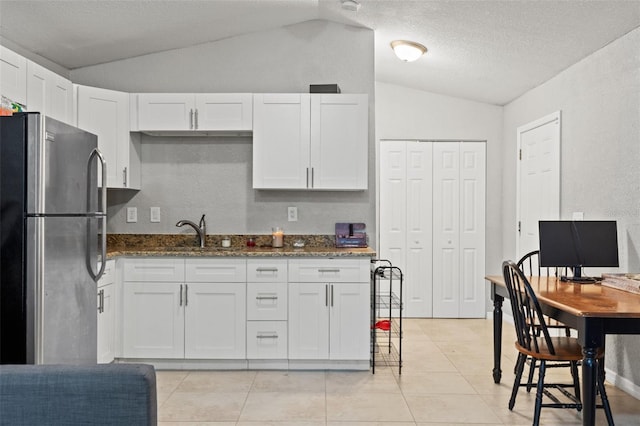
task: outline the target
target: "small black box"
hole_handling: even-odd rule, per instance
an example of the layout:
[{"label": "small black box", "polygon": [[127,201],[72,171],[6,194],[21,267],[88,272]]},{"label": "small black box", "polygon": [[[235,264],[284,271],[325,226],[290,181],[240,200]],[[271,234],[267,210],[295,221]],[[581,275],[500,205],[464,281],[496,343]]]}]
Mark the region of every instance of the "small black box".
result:
[{"label": "small black box", "polygon": [[310,93],[341,93],[340,87],[336,84],[314,84],[310,85]]}]

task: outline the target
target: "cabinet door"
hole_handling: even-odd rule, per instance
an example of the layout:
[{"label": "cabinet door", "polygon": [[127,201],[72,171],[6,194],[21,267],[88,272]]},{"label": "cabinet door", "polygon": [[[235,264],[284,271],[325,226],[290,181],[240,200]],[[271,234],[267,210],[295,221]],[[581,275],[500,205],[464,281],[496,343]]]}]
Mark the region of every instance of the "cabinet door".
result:
[{"label": "cabinet door", "polygon": [[111,283],[98,288],[99,306],[97,325],[97,363],[109,363],[114,360],[115,348],[115,320],[114,293],[115,284]]},{"label": "cabinet door", "polygon": [[166,93],[146,93],[144,94],[138,94],[138,131],[185,130],[190,130],[194,129],[195,111],[194,94]]},{"label": "cabinet door", "polygon": [[26,77],[27,75],[27,59],[16,53],[0,45],[0,94],[6,97],[12,101],[26,105],[27,101]]},{"label": "cabinet door", "polygon": [[311,98],[311,140],[310,163],[312,175],[310,188],[319,189],[354,190],[367,190],[369,157],[368,152],[368,96],[356,94],[352,95],[332,94],[313,94]]},{"label": "cabinet door", "polygon": [[195,94],[195,101],[196,110],[195,123],[195,129],[200,130],[225,131],[251,131],[253,124],[252,94],[248,93],[218,93],[214,94]]},{"label": "cabinet door", "polygon": [[[120,92],[85,86],[78,86],[77,96],[78,100],[78,127],[98,135],[98,146],[107,161],[107,187],[112,188],[127,188],[129,181],[127,174],[130,170],[129,165],[129,93]],[[99,174],[99,182],[102,176]]]},{"label": "cabinet door", "polygon": [[26,85],[27,91],[26,104],[28,111],[40,112],[43,114],[47,114],[48,87],[51,83],[50,71],[39,65],[31,61],[27,61],[27,81]]},{"label": "cabinet door", "polygon": [[157,282],[125,282],[123,290],[124,297],[123,304],[123,357],[128,358],[184,358],[184,301],[182,291],[183,285],[177,283]]},{"label": "cabinet door", "polygon": [[330,284],[329,291],[330,317],[330,360],[369,360],[370,354],[370,283],[341,283],[339,284]]},{"label": "cabinet door", "polygon": [[253,187],[257,189],[306,189],[311,180],[309,165],[310,122],[310,98],[308,94],[254,94],[253,103],[254,110],[253,141]]},{"label": "cabinet door", "polygon": [[[329,359],[329,285],[324,283],[289,283],[289,318],[288,322],[289,336],[289,359]],[[369,307],[368,300],[365,306]]]},{"label": "cabinet door", "polygon": [[185,294],[185,358],[199,359],[203,358],[214,359],[246,359],[246,291],[244,283],[187,283]]},{"label": "cabinet door", "polygon": [[50,83],[48,86],[48,94],[46,110],[48,115],[53,118],[71,125],[75,125],[73,118],[73,85],[70,80],[68,80],[58,74],[51,72],[50,77]]}]

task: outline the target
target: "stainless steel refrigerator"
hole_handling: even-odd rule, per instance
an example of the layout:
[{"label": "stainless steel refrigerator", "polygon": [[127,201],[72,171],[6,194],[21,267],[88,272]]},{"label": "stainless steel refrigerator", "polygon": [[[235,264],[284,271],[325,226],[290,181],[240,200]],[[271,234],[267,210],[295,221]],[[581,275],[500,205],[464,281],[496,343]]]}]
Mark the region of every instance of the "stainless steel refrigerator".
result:
[{"label": "stainless steel refrigerator", "polygon": [[96,363],[96,349],[97,305],[96,282],[103,272],[106,248],[106,188],[97,188],[97,175],[101,173],[103,186],[106,181],[106,167],[97,145],[97,136],[36,113],[21,113],[8,117],[0,117],[0,364],[87,364]]}]

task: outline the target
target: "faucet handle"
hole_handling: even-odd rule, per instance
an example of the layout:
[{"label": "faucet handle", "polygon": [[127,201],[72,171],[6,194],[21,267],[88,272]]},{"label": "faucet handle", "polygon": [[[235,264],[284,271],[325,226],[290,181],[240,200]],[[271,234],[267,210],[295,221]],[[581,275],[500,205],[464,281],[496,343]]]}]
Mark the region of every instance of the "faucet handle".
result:
[{"label": "faucet handle", "polygon": [[205,227],[205,214],[203,214],[199,222],[199,226],[202,228],[204,225]]}]

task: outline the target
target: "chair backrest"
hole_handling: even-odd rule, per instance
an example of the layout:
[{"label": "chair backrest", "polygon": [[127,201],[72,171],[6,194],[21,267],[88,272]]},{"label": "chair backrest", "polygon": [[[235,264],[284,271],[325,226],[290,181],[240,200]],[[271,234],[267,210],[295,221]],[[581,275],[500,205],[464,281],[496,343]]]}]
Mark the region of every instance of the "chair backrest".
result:
[{"label": "chair backrest", "polygon": [[539,250],[534,250],[522,256],[516,265],[527,277],[536,276],[566,276],[571,275],[568,267],[557,268],[541,267],[539,261]]},{"label": "chair backrest", "polygon": [[505,283],[508,291],[512,309],[518,342],[521,346],[533,352],[540,352],[540,347],[543,342],[551,354],[555,354],[555,350],[548,331],[546,323],[537,298],[527,278],[518,265],[510,261],[505,261],[502,265]]}]

